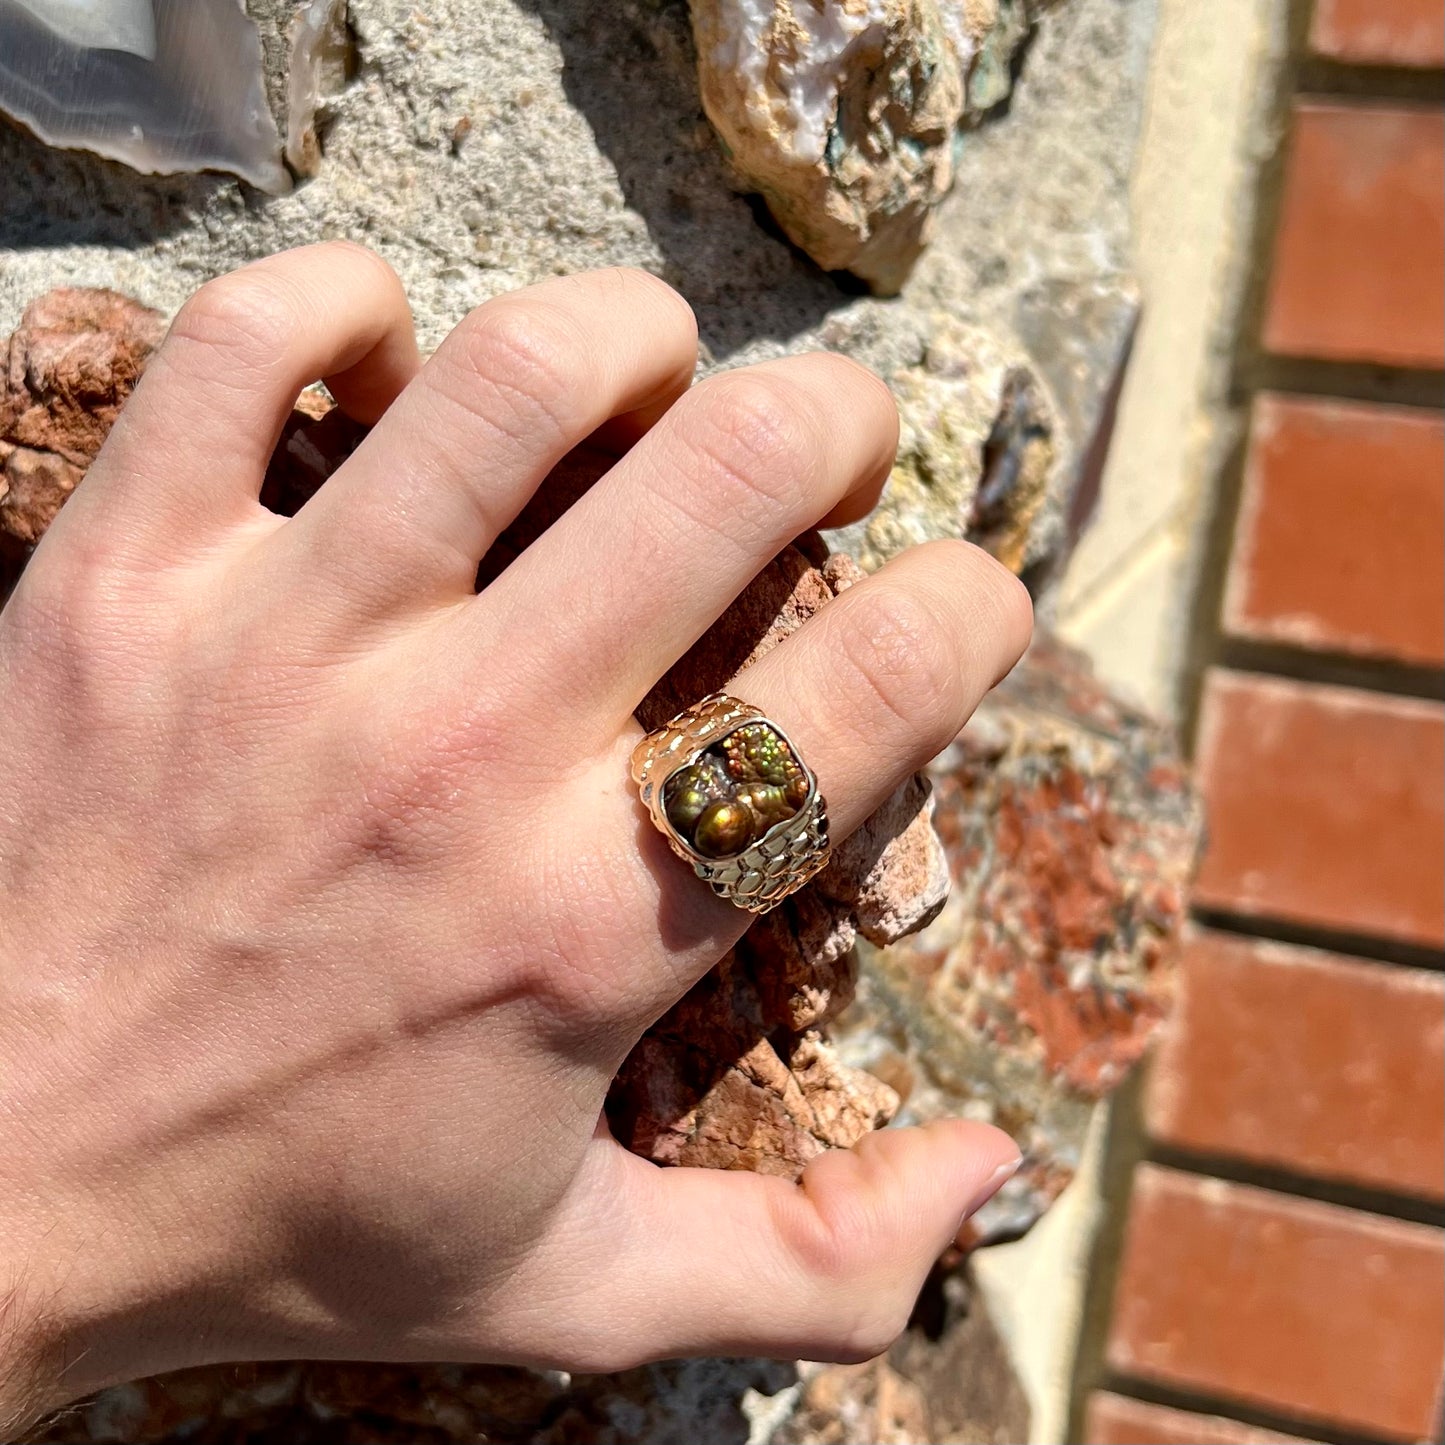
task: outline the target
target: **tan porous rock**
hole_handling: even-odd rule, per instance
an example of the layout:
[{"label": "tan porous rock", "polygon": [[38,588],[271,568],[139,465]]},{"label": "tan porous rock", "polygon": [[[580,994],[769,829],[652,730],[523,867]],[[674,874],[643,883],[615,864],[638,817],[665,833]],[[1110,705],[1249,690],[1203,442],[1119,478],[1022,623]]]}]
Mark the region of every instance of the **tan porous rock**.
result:
[{"label": "tan porous rock", "polygon": [[933,212],[953,185],[959,130],[1004,102],[1013,86],[1011,63],[1044,6],[1043,0],[692,0],[691,9],[702,103],[744,188],[760,193],[790,240],[826,270],[849,270],[884,295],[898,292],[933,233]]},{"label": "tan porous rock", "polygon": [[1055,528],[1066,480],[1055,465],[1056,412],[1050,394],[1023,350],[997,332],[938,312],[929,317],[926,346],[917,363],[896,369],[887,378],[899,408],[900,447],[882,499],[868,517],[837,533],[837,540],[871,570],[911,545],[930,540],[963,537],[980,544],[1016,573],[1037,559],[1044,536]]},{"label": "tan porous rock", "polygon": [[745,186],[762,194],[790,239],[826,270],[851,270],[884,294],[897,291],[929,238],[933,210],[953,183],[952,143],[964,106],[964,82],[935,0],[693,0],[692,11],[702,103]]}]

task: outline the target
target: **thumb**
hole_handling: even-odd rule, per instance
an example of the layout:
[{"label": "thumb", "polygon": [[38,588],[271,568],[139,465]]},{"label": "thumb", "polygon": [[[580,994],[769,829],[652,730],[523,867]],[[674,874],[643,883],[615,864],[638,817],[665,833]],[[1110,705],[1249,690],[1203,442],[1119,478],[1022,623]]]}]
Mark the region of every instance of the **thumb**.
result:
[{"label": "thumb", "polygon": [[984,1124],[943,1120],[919,1128],[887,1129],[871,1134],[851,1150],[833,1150],[810,1162],[797,1183],[756,1174],[685,1168],[659,1169],[629,1155],[619,1217],[629,1220],[628,1245],[618,1252],[610,1294],[625,1310],[642,1358],[715,1353],[858,1362],[883,1352],[902,1331],[929,1270],[970,1214],[982,1206],[1019,1166],[1019,1151],[1007,1134]]}]

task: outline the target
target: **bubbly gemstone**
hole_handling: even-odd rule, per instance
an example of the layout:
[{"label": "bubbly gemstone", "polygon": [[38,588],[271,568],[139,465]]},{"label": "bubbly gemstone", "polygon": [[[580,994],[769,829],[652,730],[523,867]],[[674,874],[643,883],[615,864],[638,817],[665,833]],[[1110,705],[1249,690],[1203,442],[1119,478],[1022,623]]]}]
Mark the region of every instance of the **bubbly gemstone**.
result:
[{"label": "bubbly gemstone", "polygon": [[697,852],[712,859],[733,856],[754,844],[772,827],[798,813],[809,793],[808,777],[786,741],[770,724],[758,722],[740,726],[668,778],[663,789],[663,809],[674,830]]}]

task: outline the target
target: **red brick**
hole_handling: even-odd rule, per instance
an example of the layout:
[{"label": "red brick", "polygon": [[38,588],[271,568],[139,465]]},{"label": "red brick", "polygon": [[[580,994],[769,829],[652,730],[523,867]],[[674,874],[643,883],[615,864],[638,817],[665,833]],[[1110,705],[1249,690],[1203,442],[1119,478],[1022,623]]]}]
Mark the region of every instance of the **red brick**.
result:
[{"label": "red brick", "polygon": [[1195,889],[1195,901],[1207,907],[1436,946],[1445,940],[1445,710],[1435,703],[1215,669],[1206,679],[1195,765],[1208,812],[1209,838]]},{"label": "red brick", "polygon": [[1086,1415],[1085,1445],[1310,1445],[1302,1438],[1254,1428],[1220,1416],[1202,1414],[1149,1404],[1108,1392],[1095,1392],[1090,1399]]},{"label": "red brick", "polygon": [[1309,36],[1310,49],[1319,56],[1343,62],[1422,68],[1445,66],[1445,8],[1436,0],[1316,0]]},{"label": "red brick", "polygon": [[1109,1364],[1123,1374],[1309,1420],[1403,1441],[1421,1440],[1431,1431],[1445,1345],[1445,1232],[1425,1226],[1146,1165],[1137,1170],[1108,1349]]},{"label": "red brick", "polygon": [[1273,353],[1408,366],[1439,367],[1445,360],[1445,114],[1430,109],[1303,102],[1295,110],[1264,323],[1264,345]]},{"label": "red brick", "polygon": [[1146,1110],[1153,1137],[1196,1151],[1231,1156],[1287,1170],[1431,1198],[1445,1196],[1445,978],[1427,971],[1353,961],[1336,955],[1201,931],[1186,946],[1179,1003],[1152,1070]]},{"label": "red brick", "polygon": [[1235,636],[1325,650],[1373,655],[1414,663],[1439,664],[1445,653],[1445,415],[1420,410],[1263,395],[1255,403],[1240,513],[1224,608],[1224,628]]}]

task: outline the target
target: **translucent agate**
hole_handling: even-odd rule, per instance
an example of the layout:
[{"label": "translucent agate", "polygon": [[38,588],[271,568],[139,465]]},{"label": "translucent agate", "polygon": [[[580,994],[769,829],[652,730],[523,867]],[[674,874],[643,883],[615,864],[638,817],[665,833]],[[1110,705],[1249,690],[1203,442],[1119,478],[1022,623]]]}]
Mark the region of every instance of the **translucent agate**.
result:
[{"label": "translucent agate", "polygon": [[152,0],[114,0],[99,4],[94,0],[14,0],[20,9],[27,11],[60,38],[85,48],[118,50],[149,60],[154,60],[156,39]]},{"label": "translucent agate", "polygon": [[153,174],[215,169],[229,171],[274,195],[290,190],[290,177],[281,161],[281,141],[266,99],[259,34],[238,0],[0,0],[0,106],[51,145],[86,149]]}]

